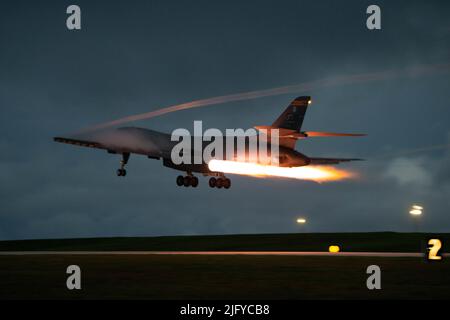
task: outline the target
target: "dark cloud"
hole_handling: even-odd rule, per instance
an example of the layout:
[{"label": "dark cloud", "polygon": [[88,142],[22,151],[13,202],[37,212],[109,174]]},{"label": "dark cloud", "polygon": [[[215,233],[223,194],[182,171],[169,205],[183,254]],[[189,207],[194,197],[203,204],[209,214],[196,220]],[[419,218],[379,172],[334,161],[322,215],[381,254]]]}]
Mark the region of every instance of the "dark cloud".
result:
[{"label": "dark cloud", "polygon": [[[297,149],[309,155],[365,157],[369,161],[344,166],[359,171],[359,180],[322,184],[281,179],[262,179],[233,176],[233,188],[227,191],[208,188],[204,179],[197,190],[176,187],[174,179],[178,173],[162,167],[161,163],[137,156],[131,158],[128,177],[119,180],[114,174],[119,158],[105,152],[56,144],[50,138],[124,116],[198,99],[300,83],[343,74],[378,71],[450,62],[450,36],[449,3],[442,1],[378,1],[382,11],[382,31],[370,32],[365,27],[365,9],[372,2],[364,1],[280,1],[133,1],[77,1],[82,9],[82,31],[70,32],[65,27],[67,1],[10,1],[3,4],[0,14],[0,139],[1,184],[0,239],[52,237],[270,232],[291,232],[299,229],[293,222],[299,214],[308,217],[308,231],[412,230],[407,208],[415,201],[426,207],[422,228],[431,231],[449,231],[450,157],[446,149],[398,155],[401,151],[449,143],[449,74],[439,74],[320,89],[309,92],[314,101],[303,126],[308,130],[368,132],[370,136],[360,139],[321,139],[299,142]],[[180,127],[192,128],[192,120],[202,119],[205,127],[230,128],[270,124],[296,94],[289,94],[174,113],[133,124],[167,132]]]}]

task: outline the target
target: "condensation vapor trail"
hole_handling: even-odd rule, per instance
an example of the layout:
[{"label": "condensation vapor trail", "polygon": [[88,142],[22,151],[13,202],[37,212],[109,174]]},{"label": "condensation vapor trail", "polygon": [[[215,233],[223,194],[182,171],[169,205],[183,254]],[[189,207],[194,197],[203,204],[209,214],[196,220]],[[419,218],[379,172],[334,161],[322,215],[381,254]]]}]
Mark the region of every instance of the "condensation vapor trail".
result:
[{"label": "condensation vapor trail", "polygon": [[450,148],[450,144],[441,144],[439,145],[434,145],[416,148],[402,151],[399,152],[380,155],[378,156],[368,157],[368,159],[382,159],[399,157],[420,153],[424,153],[429,151],[445,149]]},{"label": "condensation vapor trail", "polygon": [[83,129],[79,133],[106,128],[134,121],[147,119],[182,110],[237,101],[247,100],[290,93],[298,93],[320,88],[351,84],[358,84],[391,79],[401,77],[413,77],[422,76],[440,73],[446,73],[450,71],[450,64],[441,64],[437,65],[429,65],[419,66],[403,69],[353,75],[347,75],[339,76],[298,84],[268,89],[228,95],[198,100],[171,106],[140,114],[129,116]]}]

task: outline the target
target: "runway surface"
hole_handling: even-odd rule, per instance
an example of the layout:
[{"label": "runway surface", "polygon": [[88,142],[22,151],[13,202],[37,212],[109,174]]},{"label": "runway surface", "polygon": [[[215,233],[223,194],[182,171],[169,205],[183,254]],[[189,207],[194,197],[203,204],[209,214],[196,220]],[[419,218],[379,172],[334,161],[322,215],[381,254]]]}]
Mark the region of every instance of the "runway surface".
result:
[{"label": "runway surface", "polygon": [[[42,255],[237,255],[260,256],[324,256],[357,257],[424,257],[424,253],[398,252],[341,252],[337,253],[323,252],[273,251],[1,251],[0,256]],[[447,256],[450,254],[443,254],[443,256]]]}]

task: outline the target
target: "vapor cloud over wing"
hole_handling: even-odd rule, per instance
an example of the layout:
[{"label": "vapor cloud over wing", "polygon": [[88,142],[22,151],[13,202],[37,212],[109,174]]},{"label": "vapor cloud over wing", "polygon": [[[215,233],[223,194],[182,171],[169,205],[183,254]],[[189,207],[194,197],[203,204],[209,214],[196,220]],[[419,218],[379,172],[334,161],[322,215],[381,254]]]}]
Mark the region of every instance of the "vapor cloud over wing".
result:
[{"label": "vapor cloud over wing", "polygon": [[148,112],[129,116],[118,119],[83,129],[81,132],[91,131],[110,127],[130,122],[148,119],[170,113],[183,110],[237,101],[241,101],[290,93],[294,93],[298,94],[303,92],[326,87],[331,87],[352,84],[358,84],[391,79],[401,77],[413,77],[430,75],[450,72],[450,64],[439,64],[435,65],[423,65],[402,69],[352,75],[345,75],[332,77],[299,84],[267,89],[227,95],[198,100],[171,106]]}]

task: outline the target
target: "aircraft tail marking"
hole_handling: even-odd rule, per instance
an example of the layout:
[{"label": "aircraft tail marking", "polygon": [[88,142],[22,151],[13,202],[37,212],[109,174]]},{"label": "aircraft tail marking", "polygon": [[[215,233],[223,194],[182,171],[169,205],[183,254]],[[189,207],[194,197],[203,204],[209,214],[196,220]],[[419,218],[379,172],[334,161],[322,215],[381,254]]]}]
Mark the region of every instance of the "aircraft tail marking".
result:
[{"label": "aircraft tail marking", "polygon": [[296,132],[300,132],[301,127],[303,122],[306,111],[308,106],[311,102],[311,97],[307,96],[301,96],[293,100],[285,110],[275,121],[272,125],[272,127],[293,130]]}]

